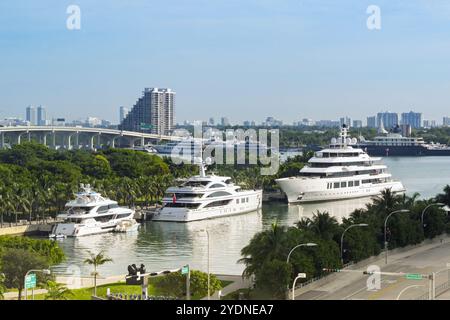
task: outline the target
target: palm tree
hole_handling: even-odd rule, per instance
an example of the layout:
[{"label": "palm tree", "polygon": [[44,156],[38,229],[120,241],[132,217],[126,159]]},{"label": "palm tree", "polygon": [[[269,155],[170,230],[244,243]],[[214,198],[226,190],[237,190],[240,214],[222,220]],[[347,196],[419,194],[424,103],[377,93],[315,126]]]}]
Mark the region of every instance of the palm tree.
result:
[{"label": "palm tree", "polygon": [[339,229],[339,224],[335,217],[330,216],[329,212],[321,212],[317,211],[313,216],[310,223],[310,230],[322,238],[331,240],[337,233]]},{"label": "palm tree", "polygon": [[391,212],[398,205],[401,200],[401,196],[398,196],[393,193],[390,188],[382,191],[380,195],[373,198],[373,201],[372,206],[373,206],[384,212]]},{"label": "palm tree", "polygon": [[444,192],[445,193],[438,194],[436,198],[437,201],[440,202],[444,203],[448,206],[450,206],[450,185],[446,185],[443,190]]},{"label": "palm tree", "polygon": [[45,300],[68,300],[68,297],[74,295],[73,292],[62,284],[52,281],[48,280],[46,288],[47,288],[47,293],[45,296]]},{"label": "palm tree", "polygon": [[86,264],[93,265],[94,267],[93,275],[94,277],[94,296],[96,296],[97,292],[97,277],[98,273],[97,271],[97,267],[104,264],[108,262],[112,262],[113,260],[105,255],[103,250],[96,254],[95,254],[89,251],[90,258],[84,260],[85,265]]},{"label": "palm tree", "polygon": [[241,250],[241,254],[245,257],[238,261],[246,266],[243,275],[248,277],[253,274],[260,266],[261,261],[269,261],[281,256],[285,259],[286,254],[286,248],[283,244],[286,235],[285,231],[285,227],[279,226],[277,222],[272,224],[270,229],[262,232],[253,237],[249,244]]}]

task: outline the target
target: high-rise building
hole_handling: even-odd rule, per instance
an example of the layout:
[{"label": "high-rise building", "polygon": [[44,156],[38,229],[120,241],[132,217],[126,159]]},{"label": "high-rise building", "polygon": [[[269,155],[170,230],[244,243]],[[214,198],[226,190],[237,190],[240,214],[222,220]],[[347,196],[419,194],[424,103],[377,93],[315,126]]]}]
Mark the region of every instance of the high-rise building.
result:
[{"label": "high-rise building", "polygon": [[46,109],[44,106],[40,105],[37,109],[37,125],[41,126],[45,126],[48,124],[47,117]]},{"label": "high-rise building", "polygon": [[374,116],[370,116],[372,117],[367,117],[367,127],[370,128],[376,128],[377,126],[376,121],[376,117]]},{"label": "high-rise building", "polygon": [[37,125],[37,119],[36,108],[33,106],[31,105],[26,108],[26,119],[30,124],[31,125]]},{"label": "high-rise building", "polygon": [[123,106],[120,106],[119,111],[119,123],[121,124],[129,112],[129,109]]},{"label": "high-rise building", "polygon": [[215,125],[215,121],[214,118],[210,117],[212,118],[209,118],[208,125],[213,126]]},{"label": "high-rise building", "polygon": [[343,117],[341,118],[340,119],[340,125],[341,127],[345,124],[347,128],[350,128],[352,124],[352,122],[351,118],[347,117]]},{"label": "high-rise building", "polygon": [[168,88],[145,88],[142,97],[139,98],[131,110],[126,116],[119,127],[122,130],[135,131],[140,132],[145,131],[157,134],[167,135],[174,129],[174,118],[175,92]]},{"label": "high-rise building", "polygon": [[426,128],[433,128],[437,127],[437,123],[436,120],[423,120],[423,127]]},{"label": "high-rise building", "polygon": [[363,124],[362,125],[362,120],[353,120],[353,124],[352,124],[354,128],[362,128]]},{"label": "high-rise building", "polygon": [[387,112],[381,112],[377,114],[377,125],[378,129],[381,125],[381,122],[383,122],[384,128],[389,131],[391,129],[395,127],[399,124],[398,118],[398,114],[397,113]]},{"label": "high-rise building", "polygon": [[401,124],[408,125],[409,125],[413,128],[417,129],[422,127],[422,113],[418,113],[411,111],[410,112],[401,114]]},{"label": "high-rise building", "polygon": [[230,124],[230,123],[227,117],[222,117],[221,120],[221,126],[229,126]]},{"label": "high-rise building", "polygon": [[447,117],[443,117],[443,126],[447,126],[446,127],[450,126],[450,117],[446,116]]}]

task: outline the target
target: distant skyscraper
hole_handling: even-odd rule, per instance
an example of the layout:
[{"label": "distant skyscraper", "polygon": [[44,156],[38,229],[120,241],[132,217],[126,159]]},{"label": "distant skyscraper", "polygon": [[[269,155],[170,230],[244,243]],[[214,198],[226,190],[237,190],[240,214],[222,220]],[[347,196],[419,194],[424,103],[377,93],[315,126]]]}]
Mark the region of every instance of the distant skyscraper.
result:
[{"label": "distant skyscraper", "polygon": [[230,123],[227,117],[222,117],[221,120],[221,126],[229,126],[230,124]]},{"label": "distant skyscraper", "polygon": [[416,113],[412,111],[409,111],[411,112],[401,114],[401,124],[408,125],[409,125],[413,128],[417,129],[422,127],[422,113]]},{"label": "distant skyscraper", "polygon": [[443,117],[443,126],[450,126],[450,117]]},{"label": "distant skyscraper", "polygon": [[362,128],[362,121],[360,120],[353,120],[353,127],[356,128]]},{"label": "distant skyscraper", "polygon": [[47,116],[46,109],[44,106],[40,105],[37,109],[37,125],[42,126],[44,126],[48,124],[47,121]]},{"label": "distant skyscraper", "polygon": [[120,106],[119,111],[119,123],[121,124],[129,112],[129,109],[123,106]]},{"label": "distant skyscraper", "polygon": [[214,118],[210,117],[212,118],[209,118],[208,125],[213,126],[215,125],[215,121]]},{"label": "distant skyscraper", "polygon": [[37,119],[36,108],[33,106],[31,105],[26,108],[26,120],[29,121],[30,125],[37,125]]},{"label": "distant skyscraper", "polygon": [[370,128],[376,128],[377,126],[376,121],[376,117],[374,116],[370,116],[372,117],[367,117],[367,127]]},{"label": "distant skyscraper", "polygon": [[423,127],[426,128],[432,128],[437,127],[437,123],[436,120],[424,120],[423,123]]},{"label": "distant skyscraper", "polygon": [[383,122],[384,128],[389,131],[391,129],[395,127],[399,124],[398,118],[398,114],[397,113],[385,112],[381,112],[377,114],[377,125],[378,129],[381,125],[381,122]]},{"label": "distant skyscraper", "polygon": [[344,117],[340,118],[340,125],[341,127],[345,124],[347,128],[350,128],[352,124],[351,122],[352,122],[351,118],[347,117]]},{"label": "distant skyscraper", "polygon": [[139,98],[129,113],[125,117],[119,128],[123,130],[134,131],[140,132],[145,131],[157,134],[162,134],[167,135],[174,129],[174,116],[175,92],[168,88],[145,88],[142,97]]}]

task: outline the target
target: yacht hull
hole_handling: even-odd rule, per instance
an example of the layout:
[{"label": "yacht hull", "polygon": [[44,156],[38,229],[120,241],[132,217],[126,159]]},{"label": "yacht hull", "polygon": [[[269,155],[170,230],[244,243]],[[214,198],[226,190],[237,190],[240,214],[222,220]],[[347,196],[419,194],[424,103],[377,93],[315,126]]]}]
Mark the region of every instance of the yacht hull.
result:
[{"label": "yacht hull", "polygon": [[355,187],[350,187],[339,189],[327,189],[327,183],[331,181],[322,181],[325,179],[307,179],[294,177],[275,180],[285,194],[289,203],[316,202],[338,200],[364,197],[375,196],[380,194],[383,190],[388,189],[395,193],[402,193],[406,190],[400,181],[392,181],[383,183],[362,185]]},{"label": "yacht hull", "polygon": [[[246,192],[241,195],[241,197],[237,197],[229,204],[225,206],[207,208],[195,209],[164,207],[154,215],[152,221],[188,222],[209,219],[241,214],[255,211],[261,208],[262,204],[262,190],[258,190],[253,192]],[[247,198],[250,201],[243,203],[237,203],[236,199]]]}]

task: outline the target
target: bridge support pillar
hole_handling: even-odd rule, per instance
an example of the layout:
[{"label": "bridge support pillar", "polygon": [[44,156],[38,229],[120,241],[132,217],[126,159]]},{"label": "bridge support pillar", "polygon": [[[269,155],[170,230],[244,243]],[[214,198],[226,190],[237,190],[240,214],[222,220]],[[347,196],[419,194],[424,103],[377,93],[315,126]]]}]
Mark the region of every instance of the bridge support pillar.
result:
[{"label": "bridge support pillar", "polygon": [[110,140],[110,146],[111,148],[115,148],[116,146],[116,140],[120,138],[122,136],[113,136]]},{"label": "bridge support pillar", "polygon": [[94,144],[94,140],[97,136],[97,147],[100,147],[100,141],[101,143],[100,139],[101,133],[99,133],[92,135],[90,138],[90,150],[95,151],[96,147]]},{"label": "bridge support pillar", "polygon": [[54,131],[52,131],[51,136],[52,141],[51,142],[51,147],[54,149],[56,149],[56,132]]},{"label": "bridge support pillar", "polygon": [[47,134],[44,132],[42,135],[42,140],[41,140],[43,145],[46,146],[47,146]]},{"label": "bridge support pillar", "polygon": [[5,143],[5,133],[3,132],[1,132],[0,137],[0,149],[4,149]]}]

